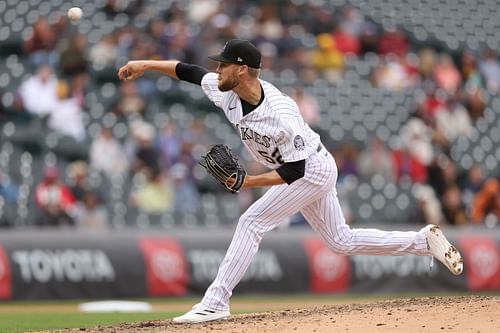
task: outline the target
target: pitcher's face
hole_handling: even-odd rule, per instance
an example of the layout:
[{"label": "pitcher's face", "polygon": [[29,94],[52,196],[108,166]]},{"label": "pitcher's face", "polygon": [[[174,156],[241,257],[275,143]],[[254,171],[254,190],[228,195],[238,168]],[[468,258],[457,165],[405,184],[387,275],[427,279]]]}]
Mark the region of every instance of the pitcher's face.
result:
[{"label": "pitcher's face", "polygon": [[241,66],[236,64],[220,62],[215,73],[219,74],[218,79],[218,86],[219,90],[224,92],[232,90],[240,84],[240,79],[238,73]]}]

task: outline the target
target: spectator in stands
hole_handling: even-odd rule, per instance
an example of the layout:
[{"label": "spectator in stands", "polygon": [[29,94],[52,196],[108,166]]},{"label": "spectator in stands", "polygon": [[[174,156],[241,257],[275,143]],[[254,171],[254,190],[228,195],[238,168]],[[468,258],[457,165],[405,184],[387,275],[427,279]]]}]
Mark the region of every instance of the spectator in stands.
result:
[{"label": "spectator in stands", "polygon": [[16,184],[12,183],[10,178],[0,169],[0,197],[2,197],[5,204],[14,204],[18,201],[17,200],[19,193],[19,186]]},{"label": "spectator in stands", "polygon": [[433,135],[433,131],[423,120],[418,114],[413,114],[405,124],[401,128],[399,134],[401,142],[405,148],[421,165],[426,166],[433,160],[434,151],[432,141]]},{"label": "spectator in stands", "polygon": [[428,119],[434,118],[437,113],[442,111],[446,109],[448,96],[446,92],[442,89],[435,89],[435,87],[431,87],[421,102],[418,106],[418,115],[423,119],[430,120]]},{"label": "spectator in stands", "polygon": [[0,89],[0,124],[3,124],[9,117],[8,113],[3,101],[4,96],[4,92],[3,89]]},{"label": "spectator in stands", "polygon": [[[410,51],[414,47],[420,47],[423,43],[412,45],[403,30],[391,29],[384,32],[383,25],[365,20],[360,10],[348,6],[340,7],[327,1],[288,1],[281,8],[275,4],[256,2],[207,1],[206,7],[187,5],[180,1],[171,3],[170,8],[156,18],[147,15],[148,31],[144,31],[144,25],[132,26],[144,8],[144,0],[134,1],[106,0],[105,8],[97,9],[106,13],[119,24],[119,13],[127,13],[130,23],[106,35],[96,45],[84,45],[93,41],[78,33],[67,46],[61,38],[64,19],[52,25],[54,17],[41,17],[35,24],[24,45],[30,64],[45,65],[19,87],[19,97],[12,99],[7,89],[0,104],[0,122],[33,115],[44,117],[49,114],[64,116],[54,105],[58,103],[55,73],[72,76],[70,94],[82,109],[86,98],[92,102],[94,97],[85,91],[105,81],[87,75],[86,53],[94,70],[110,69],[115,80],[116,64],[122,58],[175,58],[194,63],[203,63],[206,59],[200,56],[199,49],[216,46],[217,41],[238,37],[254,39],[263,53],[262,63],[263,73],[279,80],[288,78],[282,68],[291,68],[299,81],[315,82],[318,77],[324,77],[331,82],[338,82],[342,77],[345,66],[344,55],[337,47],[348,53],[361,54],[377,51],[381,54],[380,58],[371,60],[380,63],[376,71],[375,86],[392,90],[405,90],[416,85]],[[395,178],[400,179],[408,174],[415,181],[425,181],[425,163],[431,159],[427,169],[428,179],[440,198],[449,192],[450,202],[456,204],[456,190],[447,191],[457,179],[452,176],[456,161],[441,162],[441,155],[436,156],[436,152],[449,150],[453,142],[461,136],[469,134],[477,120],[483,117],[488,100],[483,89],[488,88],[493,98],[500,87],[500,64],[497,50],[485,49],[478,58],[471,50],[453,54],[460,63],[458,69],[447,53],[439,54],[433,49],[426,47],[419,52],[418,70],[420,75],[420,88],[429,93],[424,105],[426,112],[418,114],[421,122],[417,124],[411,119],[405,127],[403,136],[412,137],[407,144],[412,156],[398,149],[387,161],[395,161],[391,166],[378,156],[389,152],[362,152],[357,163],[360,175],[368,176],[378,169],[388,178],[392,167]],[[110,176],[123,173],[130,168],[122,146],[113,136],[113,131],[107,130],[107,134],[100,133],[92,143],[89,161],[92,166]],[[160,169],[183,166],[192,174],[193,156],[198,149],[188,137],[198,135],[189,129],[181,133],[173,133],[170,128],[160,135],[161,158]],[[119,112],[145,113],[148,97],[157,81],[143,76],[135,88],[130,85],[120,88],[134,92],[127,102],[121,100]],[[473,197],[479,192],[485,176],[474,165],[469,171],[468,181],[463,186],[462,197],[468,211],[482,210],[483,204],[475,204]],[[6,89],[12,87],[13,79],[25,79],[26,75],[12,66],[1,81],[9,83]],[[53,129],[65,133],[68,129],[65,121],[77,119],[67,114],[67,118],[59,119]],[[338,162],[349,172],[355,173],[339,152]],[[0,194],[6,200],[5,180],[13,177],[3,176],[4,184],[0,179]],[[310,50],[310,36],[317,36],[317,50]],[[382,105],[394,96],[390,91],[385,93]],[[76,193],[77,198],[83,198],[83,189],[79,188]],[[446,49],[434,41],[432,46],[439,50]],[[309,122],[313,128],[318,118],[314,116]],[[485,213],[478,221],[495,214]],[[424,220],[433,221],[439,220],[434,216]],[[406,95],[404,107],[411,98]],[[26,66],[24,57],[20,57],[21,63]],[[192,34],[201,28],[199,35]],[[431,204],[420,202],[427,207]],[[148,159],[149,153],[143,154]]]},{"label": "spectator in stands", "polygon": [[149,173],[145,174],[146,180],[138,189],[131,193],[130,200],[131,205],[146,213],[153,214],[160,214],[172,211],[173,210],[175,197],[174,193],[174,189],[169,179],[164,175],[166,174],[160,172],[158,173]]},{"label": "spectator in stands", "polygon": [[428,182],[432,187],[439,198],[442,198],[447,188],[451,187],[453,185],[458,183],[457,167],[454,162],[444,154],[440,153],[441,154],[436,154],[431,162],[427,167],[428,178]]},{"label": "spectator in stands", "polygon": [[57,85],[57,95],[58,99],[50,111],[48,122],[49,127],[56,132],[72,138],[75,140],[80,142],[84,140],[86,136],[86,132],[83,120],[83,112],[76,99],[72,98],[70,94],[70,88],[67,82],[60,80]]},{"label": "spectator in stands", "polygon": [[354,35],[348,31],[347,31],[341,26],[337,26],[332,34],[334,42],[336,47],[342,54],[347,55],[352,55],[357,56],[361,54],[361,43],[358,36]]},{"label": "spectator in stands", "polygon": [[42,16],[33,25],[31,34],[24,43],[24,50],[29,56],[31,63],[36,66],[47,65],[55,66],[58,61],[58,54],[56,50],[56,46],[60,36],[60,32],[64,24],[64,20],[62,19],[55,25],[50,24],[47,17]]},{"label": "spectator in stands", "polygon": [[96,70],[101,70],[107,67],[112,67],[115,65],[118,55],[118,49],[117,45],[116,34],[111,33],[103,36],[100,41],[90,47],[89,54],[89,58],[93,68]]},{"label": "spectator in stands", "polygon": [[160,154],[161,167],[164,169],[168,169],[169,168],[176,163],[177,163],[180,157],[182,145],[182,141],[181,134],[177,130],[178,127],[172,121],[168,121],[165,125],[158,136],[157,144]]},{"label": "spectator in stands", "polygon": [[272,42],[277,41],[283,36],[284,32],[284,27],[283,23],[279,18],[278,7],[276,4],[266,3],[262,3],[260,7],[260,12],[257,18],[258,22],[259,35],[264,39]]},{"label": "spectator in stands", "polygon": [[318,48],[312,51],[312,63],[315,69],[322,72],[326,79],[330,82],[337,82],[342,76],[344,68],[344,58],[342,52],[337,47],[336,43],[331,34],[323,33],[316,37],[317,47]]},{"label": "spectator in stands", "polygon": [[36,186],[35,193],[35,202],[38,209],[38,217],[36,220],[36,224],[40,226],[53,226],[74,225],[74,221],[71,215],[74,213],[75,203],[75,199],[68,186],[61,181],[58,167],[50,166],[45,169],[43,180]]},{"label": "spectator in stands", "polygon": [[485,223],[491,227],[497,224],[500,220],[500,177],[488,179],[484,184],[481,189],[476,195],[473,202],[472,211],[472,222],[478,224]]},{"label": "spectator in stands", "polygon": [[88,190],[83,193],[82,201],[77,204],[75,216],[76,224],[77,227],[88,230],[102,230],[106,228],[108,223],[108,215],[106,210],[101,199],[96,191],[92,190]]},{"label": "spectator in stands", "polygon": [[[430,158],[431,161],[437,151],[449,153],[451,143],[448,138],[448,134],[451,138],[458,131],[462,131],[465,126],[460,124],[457,130],[446,128],[446,124],[441,123],[447,118],[449,112],[447,107],[459,107],[447,100],[443,89],[439,89],[435,95],[429,96],[425,102],[417,105],[416,112],[411,116],[422,121],[420,125],[424,125],[427,129],[429,137],[421,136],[415,137],[421,146],[416,146],[411,150],[421,158],[427,157],[424,162],[427,166]],[[416,121],[412,119],[412,130],[417,130]],[[426,147],[426,150],[419,150],[418,147]],[[464,118],[458,118],[457,121],[462,121]]]},{"label": "spectator in stands", "polygon": [[382,33],[378,45],[378,53],[382,55],[387,55],[391,54],[402,57],[406,55],[410,50],[410,46],[406,35],[400,27],[395,26],[391,28],[386,29],[386,31]]},{"label": "spectator in stands", "polygon": [[372,22],[366,21],[361,31],[360,38],[362,54],[371,53],[377,53],[378,47],[379,35],[379,31],[377,26]]},{"label": "spectator in stands", "polygon": [[477,194],[482,188],[485,181],[485,176],[483,168],[481,164],[475,163],[466,171],[465,179],[460,182],[462,190],[462,199],[466,207],[467,211],[471,216],[473,201]]},{"label": "spectator in stands", "polygon": [[477,61],[475,55],[470,51],[465,50],[461,56],[461,74],[464,82],[465,87],[472,87],[479,88],[483,86],[482,78],[477,65]]},{"label": "spectator in stands", "polygon": [[495,51],[491,49],[484,50],[484,52],[479,62],[479,69],[481,73],[485,79],[487,88],[492,91],[497,92],[500,90],[500,61]]},{"label": "spectator in stands", "polygon": [[19,92],[26,111],[39,117],[44,117],[48,115],[57,103],[58,99],[57,94],[57,88],[58,80],[52,67],[48,65],[43,65],[37,69],[36,74],[24,81],[19,88]]},{"label": "spectator in stands", "polygon": [[441,204],[436,195],[433,189],[429,185],[425,184],[416,184],[415,187],[414,195],[417,201],[417,205],[416,216],[410,216],[410,220],[413,222],[427,224],[433,224],[437,225],[442,224],[445,220],[441,207]]},{"label": "spectator in stands", "polygon": [[403,145],[393,150],[392,156],[396,178],[396,181],[400,182],[404,180],[409,180],[414,183],[426,183],[427,179],[427,172],[425,166],[411,153],[407,147]]},{"label": "spectator in stands", "polygon": [[177,163],[169,169],[168,174],[173,183],[174,197],[174,211],[179,214],[196,213],[200,208],[201,201],[200,194],[195,184],[189,167],[182,163]]},{"label": "spectator in stands", "polygon": [[183,154],[188,156],[192,156],[192,152],[196,147],[199,149],[208,150],[208,143],[213,142],[213,140],[208,134],[207,129],[203,120],[201,119],[195,119],[190,125],[189,127],[182,131],[181,137],[182,143],[181,156],[181,160]]},{"label": "spectator in stands", "polygon": [[[183,22],[184,18],[182,18],[167,25],[165,32],[167,36],[167,53],[164,55],[165,59],[171,58],[182,59],[185,61],[196,61],[199,56],[199,51],[196,38],[190,33],[189,25],[187,22]],[[152,47],[150,56],[155,54],[157,48]],[[139,54],[135,55],[139,57]]]},{"label": "spectator in stands", "polygon": [[75,100],[79,107],[83,109],[85,106],[85,96],[87,92],[87,85],[89,81],[89,79],[88,75],[84,74],[80,75],[78,75],[72,78],[70,82],[70,93],[71,97]]},{"label": "spectator in stands", "polygon": [[120,84],[120,92],[115,105],[113,108],[116,115],[120,117],[124,117],[131,114],[137,114],[142,115],[145,110],[146,104],[142,96],[138,93],[137,86],[136,82],[132,81],[126,81]]},{"label": "spectator in stands", "polygon": [[90,187],[88,180],[88,164],[84,161],[75,161],[70,164],[67,169],[68,176],[70,189],[77,202],[83,202],[84,197]]},{"label": "spectator in stands", "polygon": [[160,162],[160,154],[157,148],[154,144],[155,140],[155,129],[151,124],[140,121],[138,124],[134,125],[132,130],[136,145],[133,154],[131,164],[131,169],[134,174],[141,173],[156,177],[157,174],[161,173]]},{"label": "spectator in stands", "polygon": [[164,19],[158,18],[153,18],[149,24],[147,30],[148,35],[155,41],[155,48],[154,52],[153,59],[165,59],[165,57],[168,53],[168,45],[167,24]]},{"label": "spectator in stands", "polygon": [[75,76],[82,75],[86,75],[88,69],[87,50],[87,36],[80,33],[76,33],[69,37],[69,39],[64,41],[62,49],[60,53],[59,60],[59,68],[61,69],[62,73],[65,78],[71,78]]},{"label": "spectator in stands", "polygon": [[342,17],[339,23],[343,31],[349,33],[350,35],[359,37],[361,34],[365,25],[365,19],[363,15],[358,8],[351,6],[345,6],[342,10]]},{"label": "spectator in stands", "polygon": [[466,91],[465,97],[465,105],[469,113],[471,119],[473,123],[483,116],[486,107],[485,94],[482,89],[473,87],[469,87]]},{"label": "spectator in stands", "polygon": [[75,223],[73,218],[65,211],[62,208],[58,203],[49,202],[44,208],[39,210],[37,218],[35,220],[35,225],[41,227],[63,227],[74,226]]},{"label": "spectator in stands", "polygon": [[414,70],[406,63],[405,58],[396,56],[392,54],[386,57],[380,65],[375,68],[373,75],[373,79],[375,86],[392,90],[400,90],[415,86],[416,82],[416,78],[414,74]]},{"label": "spectator in stands", "polygon": [[336,161],[339,172],[339,179],[350,175],[358,177],[358,164],[359,148],[355,144],[351,143],[342,143],[333,153]]},{"label": "spectator in stands", "polygon": [[122,146],[118,140],[114,138],[111,129],[103,127],[99,135],[92,141],[89,152],[90,162],[90,166],[95,169],[104,173],[107,177],[111,177],[118,174],[118,175],[123,174],[128,170],[129,166],[125,152]]},{"label": "spectator in stands", "polygon": [[128,15],[133,16],[140,14],[143,9],[145,1],[143,0],[126,1],[114,0],[106,0],[103,10],[109,17],[113,17],[120,13],[124,13]]},{"label": "spectator in stands", "polygon": [[465,207],[462,201],[462,194],[460,188],[455,184],[450,184],[444,191],[442,199],[442,208],[445,219],[448,224],[457,225],[463,225],[468,223],[468,219]]},{"label": "spectator in stands", "polygon": [[421,76],[424,82],[433,80],[434,70],[435,66],[437,62],[437,56],[436,51],[428,47],[425,47],[418,51],[419,64],[418,69]]},{"label": "spectator in stands", "polygon": [[450,55],[446,54],[441,54],[439,58],[438,62],[434,68],[434,80],[438,88],[442,88],[450,95],[454,95],[462,83],[462,79],[460,73],[454,63]]},{"label": "spectator in stands", "polygon": [[312,95],[305,91],[304,87],[300,84],[296,84],[293,89],[291,96],[293,100],[297,103],[300,112],[305,121],[310,127],[314,129],[318,129],[320,122],[320,113],[319,104],[316,98]]},{"label": "spectator in stands", "polygon": [[358,167],[360,175],[365,178],[368,179],[375,175],[379,175],[383,177],[386,182],[394,182],[396,176],[392,159],[392,152],[387,148],[382,140],[375,135],[371,141],[367,149],[361,152],[358,161]]},{"label": "spectator in stands", "polygon": [[435,115],[436,125],[440,133],[443,133],[448,145],[454,142],[457,138],[462,136],[469,137],[473,129],[472,123],[467,110],[457,98],[450,98],[447,103],[446,107],[441,109]]},{"label": "spectator in stands", "polygon": [[[336,20],[334,14],[334,12],[320,6],[315,6],[308,10],[311,16],[310,19],[305,19],[303,9],[296,5],[290,4],[293,2],[288,2],[290,5],[295,7],[292,9],[295,13],[295,22],[302,24],[305,28],[305,30],[310,32],[316,36],[323,33],[330,33],[335,30]],[[285,20],[292,17],[292,15],[284,15],[283,19]],[[290,14],[290,9],[286,12],[282,12],[285,13]]]}]

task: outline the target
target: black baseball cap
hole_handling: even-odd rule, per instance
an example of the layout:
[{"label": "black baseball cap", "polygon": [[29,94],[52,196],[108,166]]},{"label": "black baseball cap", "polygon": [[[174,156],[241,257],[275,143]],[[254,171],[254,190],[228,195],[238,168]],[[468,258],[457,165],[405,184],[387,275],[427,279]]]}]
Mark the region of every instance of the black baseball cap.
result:
[{"label": "black baseball cap", "polygon": [[220,54],[209,56],[210,59],[221,62],[232,63],[242,65],[246,65],[253,68],[260,68],[261,62],[261,54],[259,50],[252,43],[247,40],[236,39],[232,39],[227,42],[222,50]]}]

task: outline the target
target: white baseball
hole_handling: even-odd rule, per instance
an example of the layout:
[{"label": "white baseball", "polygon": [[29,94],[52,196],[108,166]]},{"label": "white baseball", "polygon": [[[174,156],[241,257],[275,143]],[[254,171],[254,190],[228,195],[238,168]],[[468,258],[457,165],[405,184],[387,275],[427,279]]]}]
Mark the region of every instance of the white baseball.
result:
[{"label": "white baseball", "polygon": [[81,9],[78,7],[73,7],[69,9],[67,13],[68,18],[73,21],[77,21],[77,20],[81,19],[83,13]]}]

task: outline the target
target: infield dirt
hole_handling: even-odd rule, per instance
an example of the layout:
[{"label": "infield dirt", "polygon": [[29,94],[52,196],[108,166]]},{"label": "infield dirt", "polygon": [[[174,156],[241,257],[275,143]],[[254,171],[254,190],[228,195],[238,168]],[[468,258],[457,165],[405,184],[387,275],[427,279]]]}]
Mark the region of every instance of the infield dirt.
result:
[{"label": "infield dirt", "polygon": [[454,297],[430,297],[390,300],[365,303],[357,303],[298,308],[253,314],[235,315],[228,320],[203,324],[175,325],[169,320],[153,321],[92,328],[54,331],[61,333],[77,332],[92,333],[102,332],[106,333],[157,332],[191,333],[196,332],[243,332],[247,333],[276,332],[284,333],[291,332],[313,332],[317,333],[342,332],[357,333],[386,332],[470,332],[479,333],[500,332],[500,297],[474,296],[458,296]]}]

